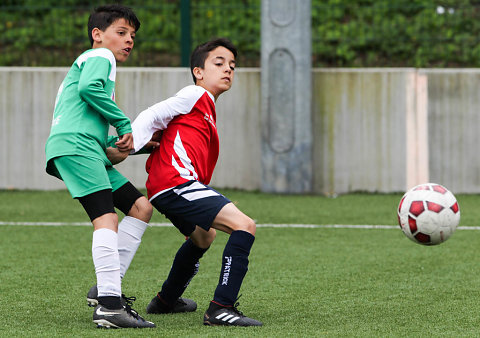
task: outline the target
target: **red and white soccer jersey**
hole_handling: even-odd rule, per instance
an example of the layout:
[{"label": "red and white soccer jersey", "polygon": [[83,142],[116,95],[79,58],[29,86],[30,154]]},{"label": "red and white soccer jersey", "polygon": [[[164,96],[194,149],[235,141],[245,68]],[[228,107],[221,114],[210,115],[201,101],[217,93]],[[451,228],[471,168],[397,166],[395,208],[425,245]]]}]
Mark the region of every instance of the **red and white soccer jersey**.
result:
[{"label": "red and white soccer jersey", "polygon": [[146,184],[148,196],[150,200],[163,192],[176,186],[192,180],[197,180],[202,183],[209,184],[218,158],[219,150],[219,141],[216,126],[216,116],[214,99],[213,95],[200,86],[192,85],[181,89],[176,95],[153,106],[140,113],[132,124],[135,152],[139,151],[152,137],[153,133],[159,130],[164,130],[159,147],[150,154],[146,164],[146,169],[148,176]]}]

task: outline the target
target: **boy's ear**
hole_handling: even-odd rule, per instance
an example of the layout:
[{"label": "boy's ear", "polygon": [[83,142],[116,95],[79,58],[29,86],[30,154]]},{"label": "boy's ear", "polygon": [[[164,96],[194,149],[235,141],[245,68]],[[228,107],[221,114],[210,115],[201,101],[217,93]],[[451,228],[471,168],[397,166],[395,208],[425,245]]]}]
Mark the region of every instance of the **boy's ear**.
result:
[{"label": "boy's ear", "polygon": [[193,72],[193,74],[197,80],[202,80],[203,78],[203,69],[199,67],[194,67]]},{"label": "boy's ear", "polygon": [[92,29],[92,37],[94,41],[94,42],[101,43],[102,39],[101,33],[103,32],[98,28],[96,27]]}]

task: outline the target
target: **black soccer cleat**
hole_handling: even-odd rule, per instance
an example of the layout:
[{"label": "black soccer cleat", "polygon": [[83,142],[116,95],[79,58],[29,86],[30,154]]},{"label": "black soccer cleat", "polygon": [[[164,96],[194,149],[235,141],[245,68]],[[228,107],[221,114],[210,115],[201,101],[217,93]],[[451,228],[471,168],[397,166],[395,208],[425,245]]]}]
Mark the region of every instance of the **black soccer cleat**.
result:
[{"label": "black soccer cleat", "polygon": [[106,308],[99,304],[95,309],[93,315],[93,322],[97,324],[97,328],[153,328],[157,326],[153,322],[147,321],[139,315],[136,311],[132,309],[127,305],[121,309],[115,310],[110,310]]},{"label": "black soccer cleat", "polygon": [[97,284],[95,284],[95,285],[91,287],[87,294],[87,302],[88,306],[92,307],[96,307],[98,304],[98,293]]},{"label": "black soccer cleat", "polygon": [[225,307],[218,305],[212,302],[204,315],[204,325],[215,326],[241,326],[245,327],[250,326],[263,326],[262,322],[256,320],[243,315],[243,313],[237,309],[238,303],[233,306],[229,307]]},{"label": "black soccer cleat", "polygon": [[157,294],[151,301],[146,308],[146,312],[150,314],[162,314],[175,313],[192,312],[196,311],[197,307],[196,302],[190,299],[184,298],[178,298],[175,303],[173,307],[170,307],[161,300]]}]

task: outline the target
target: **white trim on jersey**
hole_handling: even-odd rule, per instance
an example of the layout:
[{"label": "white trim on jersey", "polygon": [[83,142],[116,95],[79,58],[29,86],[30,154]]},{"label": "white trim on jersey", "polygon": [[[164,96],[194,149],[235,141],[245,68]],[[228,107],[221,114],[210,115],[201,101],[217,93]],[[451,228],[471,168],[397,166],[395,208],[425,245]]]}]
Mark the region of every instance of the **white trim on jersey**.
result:
[{"label": "white trim on jersey", "polygon": [[78,57],[76,62],[78,67],[80,68],[81,66],[88,58],[93,57],[102,57],[108,60],[109,60],[110,63],[112,67],[110,73],[108,77],[111,81],[115,82],[116,76],[116,61],[113,52],[107,48],[95,48],[84,53]]},{"label": "white trim on jersey", "polygon": [[[170,187],[172,188],[163,189],[165,190],[160,191],[151,197],[149,200],[151,202],[157,197],[162,194],[170,190],[174,189],[174,187]],[[0,224],[1,226],[1,221]]]},{"label": "white trim on jersey", "polygon": [[179,165],[177,161],[175,159],[173,155],[172,156],[172,166],[179,172],[180,176],[188,180],[192,180],[194,179],[189,170]]},{"label": "white trim on jersey", "polygon": [[174,152],[179,158],[182,163],[183,167],[178,164],[173,155],[172,156],[172,164],[176,169],[179,172],[180,176],[188,180],[198,180],[198,175],[196,172],[191,160],[188,155],[184,147],[178,130],[174,143]]},{"label": "white trim on jersey", "polygon": [[213,95],[201,87],[193,84],[182,89],[174,96],[155,104],[140,113],[136,118],[132,124],[132,130],[134,141],[134,149],[132,153],[138,152],[141,149],[149,142],[156,131],[166,129],[169,122],[178,115],[190,113],[199,98],[200,98],[206,91],[214,103]]}]

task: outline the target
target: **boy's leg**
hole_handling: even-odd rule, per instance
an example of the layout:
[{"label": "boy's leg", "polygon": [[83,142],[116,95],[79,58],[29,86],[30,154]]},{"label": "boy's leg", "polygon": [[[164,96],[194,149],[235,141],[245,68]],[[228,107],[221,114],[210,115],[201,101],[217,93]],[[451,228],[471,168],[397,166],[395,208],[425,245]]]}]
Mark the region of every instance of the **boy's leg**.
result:
[{"label": "boy's leg", "polygon": [[159,313],[196,311],[196,304],[191,300],[180,298],[191,280],[198,271],[200,259],[208,249],[215,238],[216,234],[215,229],[210,229],[210,225],[220,209],[230,201],[212,189],[196,181],[190,181],[158,196],[152,200],[152,205],[163,214],[188,238],[178,250],[168,276],[157,296],[153,298],[147,309],[147,313]]},{"label": "boy's leg", "polygon": [[54,159],[54,164],[73,197],[79,200],[89,216],[94,228],[92,243],[92,256],[97,277],[99,305],[94,309],[93,320],[99,326],[128,327],[154,327],[153,323],[146,321],[128,307],[123,307],[120,301],[121,290],[120,273],[120,265],[118,251],[118,237],[117,233],[118,219],[113,207],[113,197],[108,177],[103,162],[94,158],[88,158],[80,156],[65,156]]},{"label": "boy's leg", "polygon": [[[160,292],[160,298],[174,298],[185,289],[180,287],[175,290],[174,285],[183,284],[171,282],[178,280],[188,281],[187,276],[194,275],[192,267],[202,255],[196,257],[192,247],[207,249],[214,238],[214,233],[212,227],[231,234],[223,255],[231,257],[222,267],[222,271],[226,271],[226,265],[231,275],[227,285],[222,285],[225,274],[220,277],[220,282],[215,295],[216,302],[212,302],[204,317],[204,325],[215,325],[259,326],[263,323],[247,317],[239,312],[234,304],[247,269],[249,252],[253,243],[256,226],[254,222],[237,208],[225,197],[209,187],[198,182],[192,181],[177,187],[155,198],[152,202],[153,206],[166,216],[185,235],[191,238],[192,243],[184,243],[177,254],[169,275]],[[150,303],[158,301],[158,296]]]},{"label": "boy's leg", "polygon": [[78,199],[87,213],[94,227],[92,239],[92,255],[98,282],[99,295],[108,307],[115,309],[121,307],[120,302],[121,290],[117,241],[118,218],[114,210],[113,199],[110,181],[103,161],[98,159],[79,156],[63,156],[54,159],[54,164],[62,179],[66,185],[73,198]]},{"label": "boy's leg", "polygon": [[144,233],[152,216],[153,208],[149,201],[129,182],[127,182],[113,192],[113,198],[115,207],[122,211],[126,216],[123,218],[118,227],[118,247],[120,258],[120,275],[122,280],[131,262],[137,251]]},{"label": "boy's leg", "polygon": [[[118,226],[118,248],[120,263],[120,278],[123,278],[131,263],[141,242],[142,237],[152,216],[153,208],[148,200],[130,182],[113,167],[109,167],[107,170],[113,189],[113,202],[116,208],[123,212],[126,216],[122,220]],[[87,293],[87,303],[91,306],[96,306],[98,302],[97,300],[98,294],[97,286],[93,285]]]},{"label": "boy's leg", "polygon": [[240,287],[248,269],[248,257],[255,238],[256,225],[252,219],[244,214],[231,202],[223,208],[216,217],[212,226],[217,229],[231,234],[224,250],[222,261],[222,267],[219,282],[216,289],[213,301],[225,306],[233,306],[238,296]]},{"label": "boy's leg", "polygon": [[98,299],[99,303],[110,309],[120,309],[122,306],[120,302],[121,292],[120,269],[120,264],[118,252],[118,237],[117,233],[118,219],[113,207],[113,200],[111,190],[103,190],[77,198],[86,211],[90,218],[94,227],[92,243],[92,256],[96,272],[98,289]]},{"label": "boy's leg", "polygon": [[246,317],[236,309],[236,302],[241,285],[248,269],[248,259],[255,237],[256,226],[253,220],[241,212],[232,202],[223,207],[214,220],[212,227],[231,234],[223,252],[221,269],[219,281],[212,301],[204,316],[204,325],[226,325],[249,326],[261,326],[262,322]]},{"label": "boy's leg", "polygon": [[162,289],[147,307],[147,313],[189,312],[196,310],[196,304],[187,299],[180,298],[193,278],[198,272],[200,263],[199,261],[210,246],[214,239],[216,234],[214,229],[210,229],[208,232],[198,226],[195,231],[190,236],[182,245],[177,252],[168,276],[162,286]]}]

